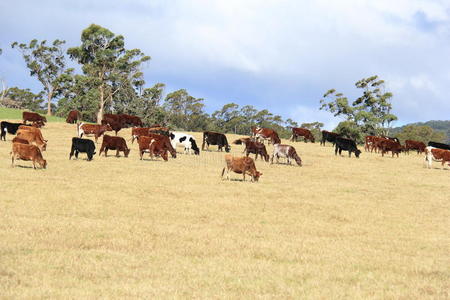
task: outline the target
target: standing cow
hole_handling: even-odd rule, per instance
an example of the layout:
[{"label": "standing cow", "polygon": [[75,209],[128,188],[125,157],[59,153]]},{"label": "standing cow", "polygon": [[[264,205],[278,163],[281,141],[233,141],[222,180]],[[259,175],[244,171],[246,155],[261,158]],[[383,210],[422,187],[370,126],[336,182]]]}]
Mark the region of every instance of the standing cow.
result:
[{"label": "standing cow", "polygon": [[79,111],[77,110],[73,110],[71,111],[70,111],[66,119],[66,122],[70,124],[77,123],[79,121],[81,121],[81,115]]},{"label": "standing cow", "polygon": [[291,141],[297,141],[299,137],[304,137],[304,142],[306,143],[308,140],[312,142],[313,143],[315,143],[315,139],[313,135],[309,129],[303,128],[298,128],[292,127],[292,132]]},{"label": "standing cow", "polygon": [[349,156],[350,158],[353,151],[358,159],[361,152],[357,147],[355,141],[354,141],[350,139],[339,137],[337,137],[335,141],[335,155],[337,155],[338,151],[340,156],[343,150],[349,152]]},{"label": "standing cow", "polygon": [[205,144],[208,151],[209,145],[218,145],[218,151],[222,151],[222,147],[223,149],[224,147],[226,152],[229,152],[231,148],[228,143],[226,136],[224,134],[215,132],[208,131],[204,131],[203,133],[203,137],[202,150],[205,150]]},{"label": "standing cow", "polygon": [[114,136],[110,136],[106,134],[103,137],[103,139],[102,144],[99,152],[99,156],[101,155],[104,150],[105,154],[105,158],[107,155],[108,150],[116,150],[116,157],[119,157],[119,151],[125,152],[124,153],[124,157],[128,157],[130,150],[127,146],[125,139],[121,137]]},{"label": "standing cow", "polygon": [[200,150],[197,145],[195,138],[191,135],[183,133],[177,132],[171,132],[169,135],[171,142],[173,148],[176,149],[177,144],[180,143],[184,146],[184,150],[186,154],[187,153],[191,154],[191,150],[193,150],[194,154],[198,155],[200,154]]}]

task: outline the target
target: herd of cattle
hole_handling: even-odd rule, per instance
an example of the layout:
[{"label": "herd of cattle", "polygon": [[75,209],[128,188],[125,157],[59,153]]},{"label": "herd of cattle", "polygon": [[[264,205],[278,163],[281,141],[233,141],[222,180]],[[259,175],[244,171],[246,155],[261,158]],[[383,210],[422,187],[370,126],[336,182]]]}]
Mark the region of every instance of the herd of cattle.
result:
[{"label": "herd of cattle", "polygon": [[[76,123],[78,137],[73,137],[69,159],[74,155],[77,159],[79,153],[86,153],[88,162],[94,158],[96,146],[92,140],[83,138],[83,136],[93,136],[96,144],[101,136],[103,137],[99,155],[103,153],[107,158],[108,150],[115,150],[117,157],[121,151],[127,158],[130,151],[124,138],[116,135],[123,128],[131,127],[131,144],[137,139],[141,161],[145,152],[149,154],[151,158],[160,157],[167,162],[169,154],[176,159],[176,148],[179,143],[184,146],[185,153],[199,155],[200,150],[194,137],[188,134],[168,131],[170,129],[157,124],[145,128],[140,118],[135,116],[124,114],[105,114],[101,124],[87,124],[79,121],[81,114],[77,111],[71,111],[66,119],[66,123]],[[233,144],[244,145],[245,157],[234,157],[229,154],[225,155],[225,166],[222,171],[222,178],[226,170],[228,179],[230,170],[243,175],[244,181],[246,173],[251,176],[252,181],[257,181],[262,174],[256,170],[254,160],[248,156],[255,153],[255,161],[259,157],[272,164],[275,158],[278,164],[280,158],[286,158],[288,165],[295,161],[298,166],[302,166],[302,161],[293,146],[282,144],[277,132],[268,128],[253,127],[251,137],[235,140]],[[33,112],[23,112],[23,123],[12,123],[4,121],[0,123],[1,130],[0,139],[6,140],[6,133],[16,135],[12,141],[11,159],[13,167],[15,159],[32,161],[34,169],[38,163],[41,168],[46,168],[47,162],[43,159],[42,152],[46,150],[47,142],[43,137],[40,129],[47,121],[45,117]],[[398,157],[400,152],[408,153],[413,150],[420,154],[425,152],[425,161],[430,169],[432,160],[442,162],[442,166],[450,163],[450,145],[433,142],[429,142],[427,147],[423,142],[408,140],[402,146],[397,138],[374,136],[366,136],[364,148],[369,152],[380,152],[382,156],[389,152]],[[353,152],[358,159],[361,153],[353,140],[328,131],[322,131],[321,145],[325,145],[327,141],[334,145],[335,155],[344,151],[349,151],[349,158]],[[203,131],[202,150],[208,150],[210,145],[216,145],[219,151],[229,152],[231,148],[225,134],[209,131]],[[303,128],[292,128],[292,134],[291,141],[296,141],[302,137],[305,142],[310,141],[314,143],[315,139],[310,130]],[[273,151],[270,157],[263,141],[273,144]],[[116,136],[105,134],[109,131],[114,131]]]}]

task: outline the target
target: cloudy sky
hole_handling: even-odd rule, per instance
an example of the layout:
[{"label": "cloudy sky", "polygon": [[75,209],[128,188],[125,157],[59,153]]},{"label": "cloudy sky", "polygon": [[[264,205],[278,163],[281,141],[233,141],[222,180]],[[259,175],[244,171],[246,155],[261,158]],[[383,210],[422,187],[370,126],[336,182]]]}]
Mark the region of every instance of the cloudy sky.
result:
[{"label": "cloudy sky", "polygon": [[328,113],[318,110],[320,97],[330,88],[335,88],[352,99],[359,95],[353,84],[358,80],[376,74],[387,82],[387,89],[394,94],[393,105],[399,120],[395,125],[434,119],[450,119],[450,100],[447,92],[450,86],[450,1],[446,0],[317,0],[313,1],[299,0],[210,0],[206,1],[184,0],[121,0],[33,1],[0,1],[0,48],[4,48],[0,60],[0,75],[10,86],[29,87],[37,92],[41,87],[36,79],[30,77],[20,53],[8,46],[14,41],[27,42],[34,38],[52,40],[57,38],[66,40],[69,47],[79,45],[81,31],[93,22],[125,36],[126,48],[139,48],[153,59],[144,68],[146,82],[149,86],[161,81],[167,85],[167,92],[185,87],[193,96],[204,98],[208,113],[218,109],[225,103],[251,104],[260,109],[266,108],[275,113],[299,122],[322,121],[330,129],[340,121]]}]

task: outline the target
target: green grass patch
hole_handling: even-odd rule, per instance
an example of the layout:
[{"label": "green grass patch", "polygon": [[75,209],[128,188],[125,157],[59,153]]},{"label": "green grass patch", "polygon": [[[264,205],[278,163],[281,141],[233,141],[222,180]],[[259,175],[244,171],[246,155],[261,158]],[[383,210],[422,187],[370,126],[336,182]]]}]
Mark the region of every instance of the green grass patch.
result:
[{"label": "green grass patch", "polygon": [[[0,120],[22,120],[22,113],[24,110],[13,109],[11,108],[6,108],[0,107]],[[63,118],[58,117],[54,116],[47,116],[44,114],[40,113],[41,115],[46,116],[48,122],[65,122],[65,119]]]}]

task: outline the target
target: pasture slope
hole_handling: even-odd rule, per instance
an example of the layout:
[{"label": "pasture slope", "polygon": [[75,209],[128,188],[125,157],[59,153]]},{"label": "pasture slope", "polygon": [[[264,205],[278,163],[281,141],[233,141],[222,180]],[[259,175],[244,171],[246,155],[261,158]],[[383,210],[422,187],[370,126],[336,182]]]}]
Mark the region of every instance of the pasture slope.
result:
[{"label": "pasture slope", "polygon": [[[168,162],[139,160],[136,142],[132,147],[129,158],[97,157],[88,163],[84,154],[80,154],[81,159],[69,161],[70,141],[76,133],[75,124],[50,123],[41,131],[49,142],[44,157],[48,163],[48,170],[32,170],[30,162],[19,162],[23,167],[10,168],[11,135],[7,135],[7,142],[0,142],[0,296],[7,298],[245,298],[314,299],[366,298],[385,299],[448,299],[450,284],[450,170],[441,170],[436,163],[431,170],[423,168],[423,156],[413,154],[396,159],[363,152],[360,159],[334,156],[332,146],[298,142],[295,146],[304,163],[304,167],[273,165],[257,161],[257,168],[264,173],[259,183],[241,182],[241,175],[233,174],[233,181],[222,181],[219,176],[224,165],[222,152],[202,152],[199,157],[180,154]],[[239,156],[243,147],[232,145],[232,153]],[[130,141],[130,128],[118,133]],[[201,146],[201,133],[194,134]],[[227,135],[230,142],[238,136]]]}]

